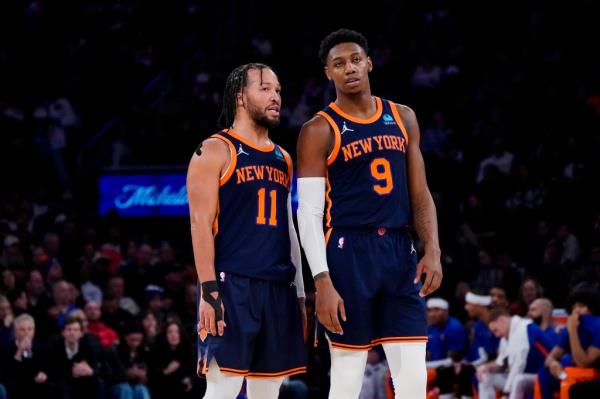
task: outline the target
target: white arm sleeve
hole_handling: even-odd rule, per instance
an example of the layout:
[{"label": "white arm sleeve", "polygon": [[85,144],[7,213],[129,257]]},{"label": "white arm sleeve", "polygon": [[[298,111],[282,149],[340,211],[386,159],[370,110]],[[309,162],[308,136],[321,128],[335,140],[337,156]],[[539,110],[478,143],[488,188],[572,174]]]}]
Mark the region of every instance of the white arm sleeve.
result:
[{"label": "white arm sleeve", "polygon": [[291,258],[292,262],[296,268],[295,283],[297,295],[298,298],[302,298],[305,297],[304,284],[303,279],[301,254],[300,247],[297,236],[293,221],[291,202],[291,194],[290,194],[287,201],[288,221],[289,234],[290,240]]},{"label": "white arm sleeve", "polygon": [[323,215],[325,204],[325,177],[304,177],[297,180],[298,193],[299,197],[298,220],[300,239],[306,255],[313,277],[322,272],[328,271],[323,224]]}]

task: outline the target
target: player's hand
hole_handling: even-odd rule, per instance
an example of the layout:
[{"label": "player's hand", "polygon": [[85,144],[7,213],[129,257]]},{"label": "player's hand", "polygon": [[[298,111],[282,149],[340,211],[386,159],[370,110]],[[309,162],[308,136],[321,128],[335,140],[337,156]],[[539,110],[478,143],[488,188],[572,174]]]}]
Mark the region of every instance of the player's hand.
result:
[{"label": "player's hand", "polygon": [[549,366],[549,370],[550,372],[555,378],[560,379],[563,369],[561,365],[558,361],[553,361]]},{"label": "player's hand", "polygon": [[307,315],[305,303],[305,298],[303,297],[298,297],[301,321],[303,336],[304,342],[306,342],[308,338],[307,321]]},{"label": "player's hand", "polygon": [[432,250],[426,250],[424,255],[418,263],[415,277],[414,284],[418,284],[423,274],[425,275],[423,285],[419,293],[420,297],[425,297],[438,289],[441,284],[443,275],[442,270],[439,250],[436,251]]},{"label": "player's hand", "polygon": [[[216,323],[215,311],[213,307],[202,298],[200,298],[199,311],[199,318],[198,331],[205,329],[206,331],[214,336],[217,335],[222,336],[226,325],[224,321],[225,310],[223,305],[221,302],[221,307],[222,311],[223,319],[217,322]],[[210,294],[216,299],[218,293],[214,292]]]},{"label": "player's hand", "polygon": [[577,334],[577,330],[579,326],[580,322],[580,316],[578,312],[574,311],[568,316],[567,321],[567,327],[570,335],[571,334]]},{"label": "player's hand", "polygon": [[342,320],[346,321],[346,314],[343,300],[334,287],[328,273],[325,275],[316,279],[315,278],[316,296],[316,311],[319,322],[331,332],[339,334],[343,334],[343,331],[339,321],[338,312]]}]

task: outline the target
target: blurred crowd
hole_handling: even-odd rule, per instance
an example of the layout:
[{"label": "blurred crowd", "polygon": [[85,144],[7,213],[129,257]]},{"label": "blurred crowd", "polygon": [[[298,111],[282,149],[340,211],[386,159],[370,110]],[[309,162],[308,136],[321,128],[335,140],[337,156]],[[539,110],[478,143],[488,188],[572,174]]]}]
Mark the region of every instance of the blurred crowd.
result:
[{"label": "blurred crowd", "polygon": [[[195,376],[196,277],[186,218],[128,219],[112,214],[98,218],[96,180],[103,169],[157,166],[185,167],[197,143],[215,131],[225,77],[237,65],[255,60],[273,65],[283,86],[282,125],[273,131],[273,139],[293,154],[300,125],[334,98],[332,88],[324,77],[316,55],[320,39],[330,31],[345,26],[365,33],[375,67],[370,78],[374,94],[412,107],[418,116],[429,183],[438,210],[445,279],[429,312],[432,363],[432,395],[472,396],[474,387],[495,390],[513,365],[489,363],[503,351],[489,346],[484,363],[473,363],[482,353],[472,341],[483,333],[498,346],[507,324],[528,330],[569,329],[567,319],[551,319],[553,306],[572,315],[578,290],[597,290],[600,275],[600,195],[595,188],[600,163],[600,64],[593,31],[600,7],[593,1],[580,1],[566,8],[540,2],[529,2],[516,9],[499,4],[461,6],[445,0],[406,3],[386,1],[368,9],[356,20],[356,10],[323,5],[319,14],[308,6],[285,12],[273,1],[215,4],[193,0],[158,2],[127,0],[11,0],[0,2],[0,167],[3,179],[0,195],[0,397],[21,398],[40,393],[50,397],[80,397],[78,391],[99,397],[140,398],[201,396],[203,381]],[[328,349],[309,345],[309,373],[285,384],[282,397],[323,397],[328,387]],[[390,394],[383,352],[370,352],[361,399],[380,398]],[[570,351],[558,337],[538,362],[547,386],[556,387],[559,364]],[[456,346],[435,348],[434,343],[450,324],[460,332]],[[586,301],[589,314],[580,312],[582,334],[594,334],[595,305]],[[486,313],[505,328],[496,334]],[[309,307],[311,303],[311,279],[305,266]],[[489,298],[495,305],[469,304],[468,298],[485,303]]]}]

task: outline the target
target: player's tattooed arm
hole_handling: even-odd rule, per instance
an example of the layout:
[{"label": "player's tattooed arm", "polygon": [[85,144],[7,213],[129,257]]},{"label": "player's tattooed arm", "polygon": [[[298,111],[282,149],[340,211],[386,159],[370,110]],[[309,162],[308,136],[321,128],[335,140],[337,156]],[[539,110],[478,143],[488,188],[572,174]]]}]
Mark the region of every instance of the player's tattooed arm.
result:
[{"label": "player's tattooed arm", "polygon": [[329,277],[329,273],[328,271],[324,271],[319,273],[314,276],[314,281],[317,282],[317,281],[326,277]]},{"label": "player's tattooed arm", "polygon": [[[213,225],[216,215],[220,177],[228,165],[230,156],[227,144],[215,138],[204,141],[200,150],[196,151],[189,164],[186,185],[189,203],[191,235],[195,264],[199,280],[203,283],[216,282],[216,276],[214,266],[214,248]],[[219,303],[220,311],[216,311],[214,306],[219,297],[218,290],[210,290],[210,292],[202,293],[199,309],[199,329],[205,329],[213,335],[222,334],[224,326],[223,317],[224,307]],[[213,300],[206,301],[209,295]]]},{"label": "player's tattooed arm", "polygon": [[414,112],[408,106],[397,105],[398,110],[407,131],[408,137],[407,163],[408,169],[408,182],[414,225],[420,240],[423,242],[425,252],[418,264],[415,279],[415,284],[419,282],[423,274],[425,275],[420,295],[425,296],[435,291],[440,286],[442,278],[441,253],[438,236],[438,228],[435,204],[427,184],[424,161],[419,147],[420,135],[417,119]]}]

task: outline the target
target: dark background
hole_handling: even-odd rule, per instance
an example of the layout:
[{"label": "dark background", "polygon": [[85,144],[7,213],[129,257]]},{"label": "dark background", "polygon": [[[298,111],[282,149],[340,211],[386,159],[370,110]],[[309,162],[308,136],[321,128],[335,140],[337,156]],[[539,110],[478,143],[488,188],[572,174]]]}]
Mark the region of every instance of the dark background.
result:
[{"label": "dark background", "polygon": [[[225,78],[235,66],[249,62],[265,62],[276,70],[283,88],[282,124],[271,136],[294,156],[299,126],[334,98],[317,56],[319,42],[328,32],[343,27],[359,30],[368,38],[374,66],[370,81],[374,94],[413,107],[419,120],[430,188],[437,203],[445,278],[440,292],[459,315],[465,287],[487,289],[494,284],[504,285],[511,300],[519,302],[520,285],[528,275],[536,278],[557,306],[562,306],[567,292],[580,281],[598,281],[600,266],[600,199],[597,191],[600,147],[600,70],[597,22],[600,15],[599,2],[482,2],[466,5],[448,1],[385,1],[353,4],[250,2],[56,0],[52,1],[0,1],[0,169],[2,173],[0,200],[0,237],[17,236],[20,262],[11,261],[11,249],[3,245],[2,269],[16,272],[16,289],[22,289],[26,271],[40,267],[31,259],[50,231],[58,234],[61,248],[49,255],[61,268],[64,277],[78,287],[87,280],[80,273],[87,243],[93,253],[101,253],[107,243],[121,251],[120,273],[137,264],[142,244],[150,245],[153,264],[162,264],[156,283],[166,288],[166,296],[174,305],[165,305],[165,312],[183,313],[185,285],[195,283],[187,218],[126,219],[115,215],[97,217],[97,178],[104,172],[165,169],[184,170],[195,147],[216,130]],[[482,167],[482,163],[495,153],[507,168]],[[167,261],[160,257],[166,245],[173,254]],[[307,288],[312,288],[306,264]],[[192,315],[187,332],[193,333]]]}]

